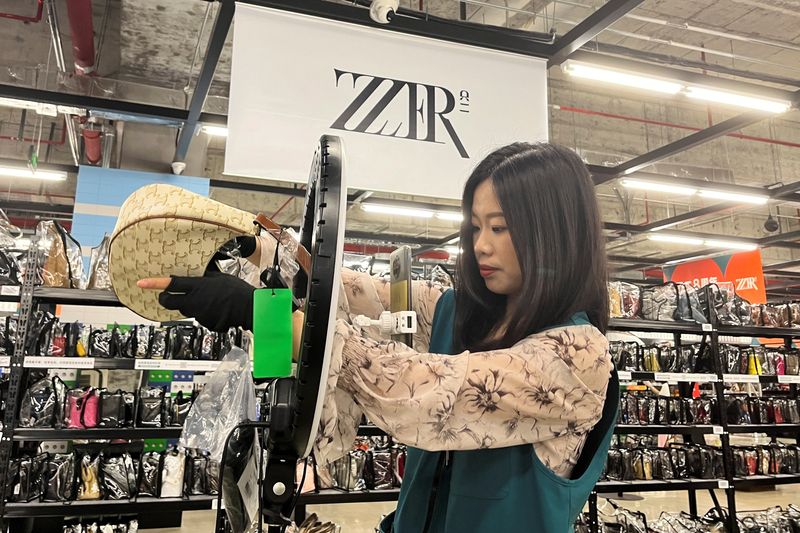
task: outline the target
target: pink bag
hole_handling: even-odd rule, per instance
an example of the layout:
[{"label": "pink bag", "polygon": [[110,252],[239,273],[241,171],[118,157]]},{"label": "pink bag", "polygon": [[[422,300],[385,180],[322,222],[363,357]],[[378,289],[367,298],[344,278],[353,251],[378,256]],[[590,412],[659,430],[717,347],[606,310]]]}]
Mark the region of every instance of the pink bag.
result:
[{"label": "pink bag", "polygon": [[92,387],[85,389],[73,389],[68,392],[67,397],[65,419],[65,424],[68,429],[84,429],[97,427],[99,414],[99,397],[96,390]]}]

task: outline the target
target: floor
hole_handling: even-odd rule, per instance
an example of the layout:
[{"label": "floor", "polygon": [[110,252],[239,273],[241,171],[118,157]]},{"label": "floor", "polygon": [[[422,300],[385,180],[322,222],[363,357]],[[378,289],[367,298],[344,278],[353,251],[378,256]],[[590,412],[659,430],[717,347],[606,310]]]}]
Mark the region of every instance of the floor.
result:
[{"label": "floor", "polygon": [[[393,510],[394,503],[358,503],[351,504],[308,506],[307,511],[316,513],[322,520],[334,522],[342,526],[342,533],[374,533],[374,529],[381,516]],[[773,490],[756,492],[745,492],[737,491],[737,508],[743,510],[757,510],[777,505],[786,506],[791,503],[800,504],[800,495],[796,486],[788,485]],[[648,517],[655,517],[663,511],[675,511],[688,510],[686,492],[654,492],[639,495],[644,499],[633,501],[617,501],[624,507],[645,512]],[[145,530],[149,533],[213,533],[214,511],[195,511],[184,514],[183,528],[157,529]],[[698,493],[698,507],[701,513],[713,506],[708,493]],[[725,496],[724,491],[716,491],[724,506]],[[610,507],[601,501],[601,509]]]}]

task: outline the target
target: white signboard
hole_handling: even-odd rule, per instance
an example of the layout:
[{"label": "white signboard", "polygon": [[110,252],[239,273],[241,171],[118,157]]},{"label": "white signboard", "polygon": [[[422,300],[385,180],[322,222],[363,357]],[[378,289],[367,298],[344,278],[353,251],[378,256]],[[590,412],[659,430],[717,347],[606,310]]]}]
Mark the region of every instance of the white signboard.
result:
[{"label": "white signboard", "polygon": [[474,166],[492,149],[516,141],[541,141],[547,139],[547,93],[545,60],[335,21],[238,3],[235,17],[225,170],[226,174],[301,182],[307,181],[314,146],[321,135],[330,134],[343,137],[348,187],[354,188],[460,199],[462,186]]}]

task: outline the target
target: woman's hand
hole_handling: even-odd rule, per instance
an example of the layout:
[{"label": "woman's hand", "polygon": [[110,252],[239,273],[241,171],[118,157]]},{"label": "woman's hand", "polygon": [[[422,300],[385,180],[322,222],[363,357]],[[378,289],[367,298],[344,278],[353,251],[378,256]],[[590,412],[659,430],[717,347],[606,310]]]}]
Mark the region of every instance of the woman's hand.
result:
[{"label": "woman's hand", "polygon": [[169,310],[177,310],[186,316],[195,318],[200,324],[213,331],[223,332],[232,327],[240,327],[252,331],[253,319],[253,292],[256,288],[237,277],[217,272],[208,272],[202,277],[188,277],[152,278],[140,280],[137,284],[138,288],[162,291],[159,297],[160,304]]}]

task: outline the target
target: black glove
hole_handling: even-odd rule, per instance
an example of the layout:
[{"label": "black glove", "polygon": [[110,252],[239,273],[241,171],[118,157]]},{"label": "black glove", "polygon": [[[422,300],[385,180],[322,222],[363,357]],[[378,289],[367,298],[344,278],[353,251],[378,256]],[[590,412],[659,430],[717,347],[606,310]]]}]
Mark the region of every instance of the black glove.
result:
[{"label": "black glove", "polygon": [[252,330],[253,320],[253,293],[255,289],[252,285],[234,276],[217,272],[207,272],[203,277],[181,277],[173,276],[170,285],[159,296],[159,303],[167,309],[176,310],[188,317],[193,317],[203,326],[213,331],[223,332],[232,327],[241,327],[247,330]]}]

